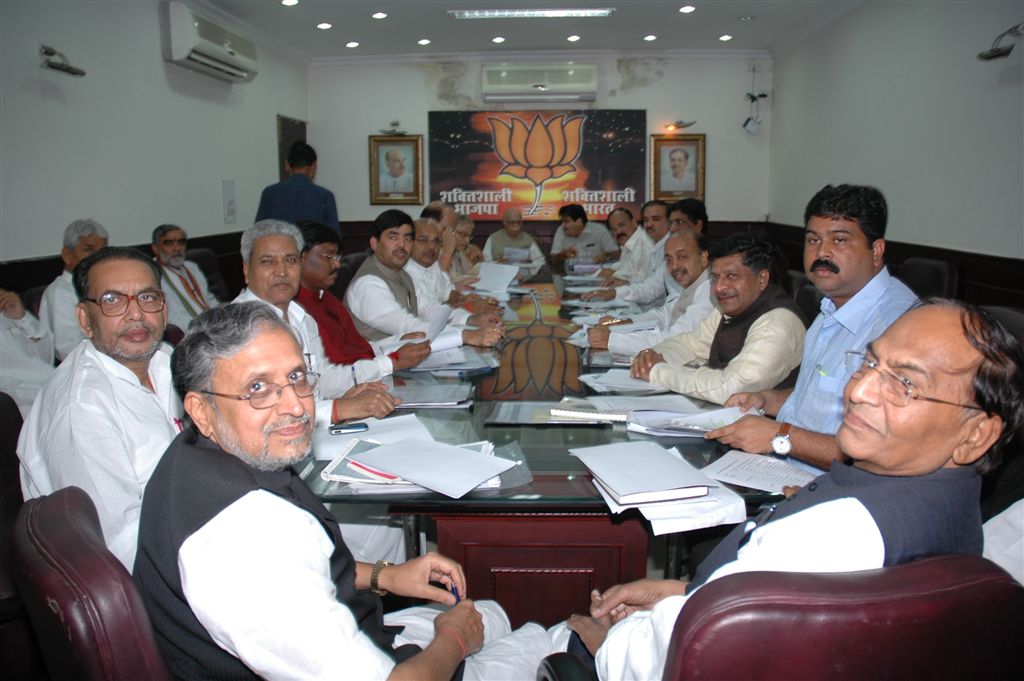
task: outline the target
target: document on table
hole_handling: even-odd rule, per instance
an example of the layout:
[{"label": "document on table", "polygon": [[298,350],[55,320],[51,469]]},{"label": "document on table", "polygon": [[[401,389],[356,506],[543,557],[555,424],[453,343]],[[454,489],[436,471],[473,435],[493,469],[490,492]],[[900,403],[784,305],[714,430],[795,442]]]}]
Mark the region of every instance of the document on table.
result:
[{"label": "document on table", "polygon": [[567,274],[561,277],[566,282],[576,282],[591,283],[599,280],[598,271],[587,274]]},{"label": "document on table", "polygon": [[412,437],[432,440],[431,434],[413,413],[399,416],[393,416],[383,419],[370,418],[362,419],[368,426],[368,430],[353,434],[339,435],[331,435],[326,428],[316,428],[314,435],[314,455],[317,460],[332,460],[353,440],[361,439],[382,443],[388,443]]},{"label": "document on table", "polygon": [[718,485],[680,457],[671,455],[662,447],[650,441],[643,441],[569,449],[570,453],[578,457],[590,470],[597,484],[604,487],[620,505],[640,504],[650,502],[674,500],[707,495],[709,489]]},{"label": "document on table", "polygon": [[603,287],[592,285],[574,285],[572,286],[568,286],[564,289],[567,293],[576,294],[583,294],[602,290]]},{"label": "document on table", "polygon": [[582,374],[579,378],[596,391],[604,393],[612,392],[623,393],[658,394],[669,392],[668,390],[640,379],[631,378],[629,369],[611,369],[603,373]]},{"label": "document on table", "polygon": [[460,498],[483,482],[500,474],[515,465],[512,461],[470,452],[458,447],[428,440],[410,438],[391,444],[382,446],[367,452],[348,457],[353,461],[396,476],[453,498]]},{"label": "document on table", "polygon": [[[533,425],[556,424],[581,424],[586,422],[568,418],[563,419],[552,417],[550,409],[559,407],[560,402],[524,401],[504,401],[495,403],[492,412],[485,418],[484,425]],[[598,420],[593,423],[600,423]]]},{"label": "document on table", "polygon": [[430,371],[446,367],[464,362],[466,358],[461,348],[456,347],[440,351],[432,351],[424,361],[408,370],[413,372],[424,371]]},{"label": "document on table", "polygon": [[519,267],[515,265],[509,265],[491,262],[483,262],[480,266],[479,279],[474,284],[475,289],[479,291],[502,291],[506,290],[510,283],[514,281],[519,271]]},{"label": "document on table", "polygon": [[577,300],[563,300],[562,305],[568,307],[577,307],[598,310],[631,307],[631,302],[613,299],[608,301],[598,300],[589,301]]},{"label": "document on table", "polygon": [[397,409],[423,408],[466,407],[470,405],[470,394],[473,387],[463,382],[460,384],[410,385],[396,386],[388,391],[394,396],[402,400]]},{"label": "document on table", "polygon": [[502,258],[509,263],[527,263],[530,259],[530,248],[520,248],[506,247],[502,253]]},{"label": "document on table", "polygon": [[690,399],[680,394],[666,394],[664,395],[642,396],[590,396],[586,399],[600,411],[625,412],[644,410],[658,410],[683,414],[697,414],[703,410]]},{"label": "document on table", "polygon": [[737,406],[693,413],[676,413],[668,411],[650,410],[644,411],[638,410],[630,413],[627,430],[644,434],[663,437],[703,437],[704,433],[733,423],[746,415]]},{"label": "document on table", "polygon": [[784,485],[802,487],[819,476],[798,468],[783,460],[766,455],[751,454],[735,450],[731,450],[717,460],[702,469],[703,473],[716,480],[740,486],[771,492],[782,493]]}]

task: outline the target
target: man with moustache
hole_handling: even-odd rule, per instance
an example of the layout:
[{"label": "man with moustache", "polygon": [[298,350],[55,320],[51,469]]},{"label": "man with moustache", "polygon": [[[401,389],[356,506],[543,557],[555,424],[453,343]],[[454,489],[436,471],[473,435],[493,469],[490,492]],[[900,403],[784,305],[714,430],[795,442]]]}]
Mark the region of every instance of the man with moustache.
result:
[{"label": "man with moustache", "polygon": [[585,209],[579,204],[566,204],[559,209],[561,224],[556,231],[552,241],[550,259],[552,265],[561,266],[567,259],[578,258],[586,262],[601,262],[619,257],[619,247],[609,231],[600,223],[588,221]]},{"label": "man with moustache", "polygon": [[646,278],[626,284],[581,295],[583,300],[608,300],[617,299],[644,305],[659,305],[681,291],[664,267],[664,249],[670,231],[669,206],[665,201],[653,200],[644,204],[642,211],[644,229],[654,245],[651,252],[651,258],[656,264],[651,274]]},{"label": "man with moustache", "polygon": [[983,475],[998,467],[1003,456],[1019,456],[1024,413],[1020,392],[1024,381],[1024,353],[1017,338],[985,310],[957,301],[934,300],[904,314],[861,352],[847,353],[852,374],[844,389],[845,406],[836,441],[851,463],[833,461],[829,472],[732,531],[703,562],[690,582],[674,580],[642,580],[593,594],[590,617],[575,616],[570,622],[596,654],[601,679],[660,679],[673,627],[688,598],[704,584],[728,575],[747,571],[848,572],[897,565],[930,556],[954,554],[982,554],[982,530],[979,500]]},{"label": "man with moustache", "polygon": [[[684,229],[670,234],[664,248],[665,266],[671,277],[683,289],[681,294],[660,306],[621,321],[611,317],[604,317],[599,325],[588,329],[588,340],[592,348],[609,350],[614,354],[632,357],[643,350],[654,346],[663,340],[693,330],[710,315],[714,308],[711,296],[711,285],[708,268],[708,245],[704,234],[688,229]],[[630,333],[617,333],[614,326],[619,323],[646,322],[653,321],[657,324],[655,329],[637,331]]]},{"label": "man with moustache", "polygon": [[[307,371],[300,347],[288,326],[265,305],[245,303],[214,309],[200,315],[173,355],[174,382],[194,425],[172,442],[153,476],[144,499],[134,577],[151,618],[157,643],[173,677],[195,679],[452,679],[507,679],[532,678],[542,658],[556,647],[545,630],[533,623],[511,632],[506,614],[495,602],[466,600],[466,578],[460,565],[433,552],[400,565],[357,561],[332,516],[292,468],[311,451],[316,374]],[[380,596],[389,593],[435,602],[433,607],[416,607],[383,616]]]},{"label": "man with moustache", "polygon": [[[544,264],[545,259],[535,239],[528,233],[523,230],[523,217],[521,212],[518,208],[510,207],[504,211],[502,219],[502,229],[493,233],[487,238],[482,252],[485,262],[494,262],[519,265],[518,281],[523,282],[535,276]],[[527,251],[527,259],[514,261],[508,258],[505,249],[515,249]]]},{"label": "man with moustache", "polygon": [[160,287],[160,269],[135,248],[105,248],[83,259],[75,269],[73,283],[79,302],[75,311],[84,338],[58,368],[38,396],[24,424],[18,444],[22,489],[26,499],[36,498],[70,486],[82,487],[94,502],[108,549],[130,570],[135,559],[139,516],[144,488],[168,444],[181,429],[182,408],[171,384],[170,349],[161,343],[167,317],[164,295]]},{"label": "man with moustache", "polygon": [[737,392],[792,386],[796,379],[806,325],[801,312],[789,294],[771,280],[778,268],[779,248],[763,235],[740,233],[715,243],[710,249],[711,293],[718,307],[695,329],[666,339],[653,348],[642,351],[633,360],[630,371],[633,376],[682,394],[721,404]]},{"label": "man with moustache", "polygon": [[[387,354],[378,346],[373,346],[360,336],[347,309],[329,289],[334,284],[340,265],[337,233],[321,223],[313,221],[302,221],[297,225],[303,237],[300,286],[295,301],[315,319],[327,360],[337,365],[354,365],[357,376],[389,376],[395,371],[418,365],[429,353],[429,342],[413,339],[393,352]],[[361,365],[360,361],[371,363],[376,366]]]},{"label": "man with moustache", "polygon": [[156,261],[163,271],[162,284],[165,295],[168,314],[168,323],[176,326],[185,331],[192,320],[201,312],[220,303],[210,291],[206,278],[197,264],[186,260],[187,235],[183,229],[174,224],[163,224],[153,230],[151,247]]},{"label": "man with moustache", "polygon": [[631,281],[641,281],[650,275],[657,266],[652,254],[654,244],[645,229],[639,228],[630,210],[624,207],[617,207],[608,216],[608,226],[613,236],[620,247],[621,255],[618,261],[598,273],[606,286],[622,285]]},{"label": "man with moustache", "polygon": [[[405,269],[413,243],[413,218],[398,209],[389,209],[380,214],[373,223],[370,244],[373,254],[366,259],[353,278],[346,293],[346,304],[361,335],[370,342],[391,341],[411,332],[426,332],[430,326],[419,314],[419,303],[414,282]],[[504,335],[502,327],[489,325],[483,328],[462,330],[456,339],[457,345],[492,346]]]},{"label": "man with moustache", "polygon": [[80,344],[83,337],[75,311],[78,300],[73,283],[73,272],[78,263],[91,254],[107,246],[109,237],[105,228],[93,219],[80,219],[72,221],[66,228],[63,235],[63,244],[60,255],[64,265],[64,272],[46,287],[40,302],[39,318],[49,331],[54,341],[54,353],[57,361],[61,361]]},{"label": "man with moustache", "polygon": [[[496,301],[473,294],[465,295],[456,290],[448,276],[441,271],[437,263],[442,241],[438,224],[431,219],[419,218],[414,223],[415,235],[410,257],[404,268],[414,282],[418,306],[417,316],[428,322],[443,317],[453,326],[499,326],[503,324]],[[480,309],[478,313],[467,308]]]},{"label": "man with moustache", "polygon": [[771,417],[750,415],[730,426],[708,433],[708,437],[748,452],[789,455],[825,470],[841,454],[834,436],[842,421],[842,390],[851,372],[843,360],[847,351],[863,351],[867,342],[881,334],[891,323],[917,301],[915,293],[887,272],[884,261],[887,208],[883,194],[873,187],[849,185],[825,186],[808,202],[805,212],[804,268],[810,280],[824,295],[820,310],[805,338],[800,374],[794,389],[736,394],[726,403],[748,409],[759,408]]}]

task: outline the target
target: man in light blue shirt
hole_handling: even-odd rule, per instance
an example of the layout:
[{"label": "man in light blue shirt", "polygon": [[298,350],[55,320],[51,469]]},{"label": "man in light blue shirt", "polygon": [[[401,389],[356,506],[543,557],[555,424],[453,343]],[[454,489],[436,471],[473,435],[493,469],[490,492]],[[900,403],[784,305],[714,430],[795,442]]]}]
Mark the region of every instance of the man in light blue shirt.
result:
[{"label": "man in light blue shirt", "polygon": [[914,292],[888,273],[883,262],[887,208],[884,197],[876,188],[850,185],[825,186],[811,199],[805,211],[804,268],[810,280],[824,296],[820,312],[805,336],[801,369],[794,389],[734,394],[725,405],[761,409],[771,417],[751,415],[730,426],[710,432],[707,437],[748,452],[787,455],[825,470],[841,456],[834,436],[843,420],[843,390],[852,372],[846,365],[846,351],[861,351],[918,300]]}]

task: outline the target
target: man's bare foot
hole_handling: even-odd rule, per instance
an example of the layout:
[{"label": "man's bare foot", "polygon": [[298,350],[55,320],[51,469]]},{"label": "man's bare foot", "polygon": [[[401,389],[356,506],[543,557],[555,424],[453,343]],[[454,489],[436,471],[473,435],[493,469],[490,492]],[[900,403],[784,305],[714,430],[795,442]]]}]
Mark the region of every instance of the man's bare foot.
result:
[{"label": "man's bare foot", "polygon": [[597,650],[604,641],[611,626],[610,619],[606,617],[598,619],[582,615],[571,615],[568,621],[568,626],[579,635],[590,654],[596,656]]}]

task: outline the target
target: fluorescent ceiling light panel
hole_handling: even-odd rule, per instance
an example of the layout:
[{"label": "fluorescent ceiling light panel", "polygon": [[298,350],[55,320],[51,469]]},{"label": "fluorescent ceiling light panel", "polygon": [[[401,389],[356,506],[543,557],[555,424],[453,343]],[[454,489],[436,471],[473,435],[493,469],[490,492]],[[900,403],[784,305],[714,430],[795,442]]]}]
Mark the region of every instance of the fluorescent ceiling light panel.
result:
[{"label": "fluorescent ceiling light panel", "polygon": [[467,10],[448,10],[448,14],[456,19],[513,19],[536,18],[579,18],[606,17],[611,16],[617,8],[578,8],[576,9],[489,9]]}]

